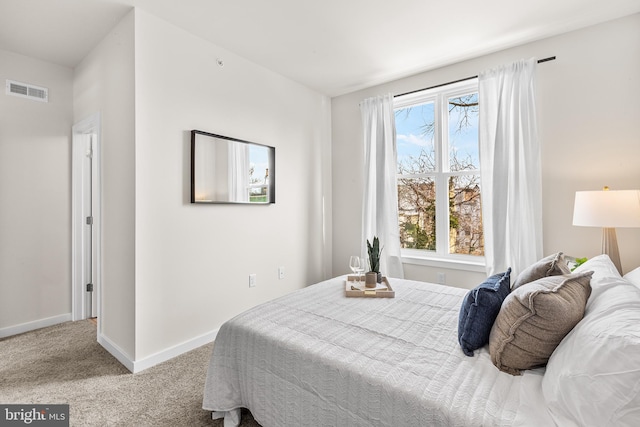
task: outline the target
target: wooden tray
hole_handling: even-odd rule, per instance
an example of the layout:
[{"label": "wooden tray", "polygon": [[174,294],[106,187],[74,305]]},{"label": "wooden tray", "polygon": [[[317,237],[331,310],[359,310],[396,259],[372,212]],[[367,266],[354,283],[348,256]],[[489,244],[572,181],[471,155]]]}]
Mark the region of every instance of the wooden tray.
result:
[{"label": "wooden tray", "polygon": [[[382,298],[395,298],[395,292],[391,286],[387,278],[383,277],[382,285],[383,284],[387,286],[387,290],[352,290],[351,287],[352,283],[358,280],[357,276],[347,276],[347,279],[345,281],[345,293],[346,297],[359,297]],[[364,283],[364,275],[360,277],[362,278],[362,283]]]}]

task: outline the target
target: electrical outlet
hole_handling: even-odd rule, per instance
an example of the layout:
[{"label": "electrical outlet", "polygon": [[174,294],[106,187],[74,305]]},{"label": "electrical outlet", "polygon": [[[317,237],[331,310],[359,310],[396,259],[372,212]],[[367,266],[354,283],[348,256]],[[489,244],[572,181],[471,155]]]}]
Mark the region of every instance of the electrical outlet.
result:
[{"label": "electrical outlet", "polygon": [[446,284],[446,274],[442,272],[438,272],[437,275],[437,283],[442,285]]},{"label": "electrical outlet", "polygon": [[278,276],[280,280],[284,279],[285,277],[285,271],[283,266],[282,266],[278,268]]},{"label": "electrical outlet", "polygon": [[249,287],[255,287],[256,285],[256,274],[249,274]]}]

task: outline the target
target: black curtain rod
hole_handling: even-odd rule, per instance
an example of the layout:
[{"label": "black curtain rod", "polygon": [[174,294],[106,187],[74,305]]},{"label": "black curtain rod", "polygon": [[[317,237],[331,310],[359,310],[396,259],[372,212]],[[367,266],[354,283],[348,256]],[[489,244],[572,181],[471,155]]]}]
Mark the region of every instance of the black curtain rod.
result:
[{"label": "black curtain rod", "polygon": [[[437,88],[448,85],[465,81],[473,79],[478,78],[478,74],[474,76],[468,77],[448,82],[440,84],[425,88],[415,90],[400,94],[394,96],[394,98],[419,92],[423,91]],[[551,57],[544,58],[537,61],[538,64],[545,62],[552,61],[556,59],[556,55]]]}]

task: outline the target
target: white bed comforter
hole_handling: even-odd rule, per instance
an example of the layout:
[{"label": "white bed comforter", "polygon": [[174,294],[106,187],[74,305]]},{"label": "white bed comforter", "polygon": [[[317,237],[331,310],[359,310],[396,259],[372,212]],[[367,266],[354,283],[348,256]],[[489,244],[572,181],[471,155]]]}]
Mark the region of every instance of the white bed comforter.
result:
[{"label": "white bed comforter", "polygon": [[457,343],[457,323],[459,308],[466,290],[409,280],[389,279],[396,292],[396,298],[348,298],[344,296],[344,276],[313,285],[244,312],[223,325],[216,338],[205,385],[203,408],[212,411],[230,411],[242,407],[248,408],[263,427],[300,426],[456,426],[547,425],[548,419],[541,404],[540,372],[532,371],[518,378],[502,372],[493,366],[486,348],[476,352],[474,357],[465,356]]}]

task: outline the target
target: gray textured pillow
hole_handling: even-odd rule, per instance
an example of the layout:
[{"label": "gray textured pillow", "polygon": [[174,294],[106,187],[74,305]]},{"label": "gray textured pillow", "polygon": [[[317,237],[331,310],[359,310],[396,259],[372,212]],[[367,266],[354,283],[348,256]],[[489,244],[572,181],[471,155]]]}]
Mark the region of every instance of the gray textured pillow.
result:
[{"label": "gray textured pillow", "polygon": [[590,281],[593,271],[575,274],[545,277],[522,286],[512,291],[504,301],[490,333],[489,348],[492,361],[500,370],[518,376],[521,370],[529,369],[546,364],[553,351],[562,340],[584,316],[585,306],[591,291]]},{"label": "gray textured pillow", "polygon": [[517,288],[527,283],[529,283],[544,277],[569,274],[571,273],[570,269],[567,264],[562,252],[557,253],[543,258],[537,262],[523,270],[517,277],[512,287],[512,290]]}]

